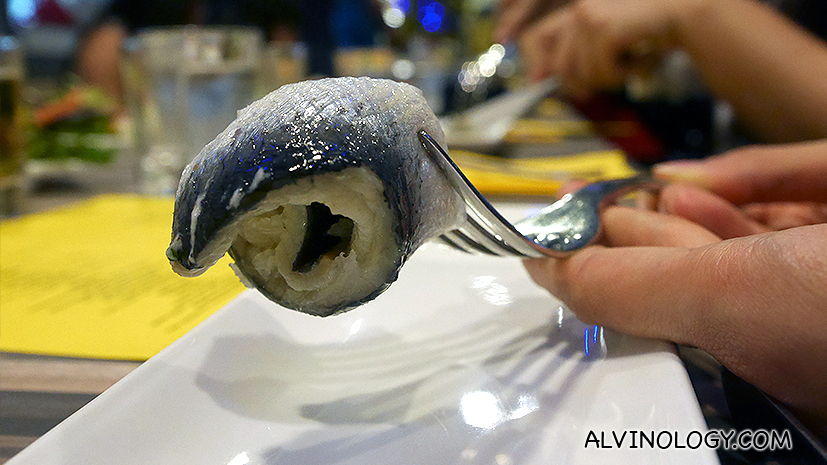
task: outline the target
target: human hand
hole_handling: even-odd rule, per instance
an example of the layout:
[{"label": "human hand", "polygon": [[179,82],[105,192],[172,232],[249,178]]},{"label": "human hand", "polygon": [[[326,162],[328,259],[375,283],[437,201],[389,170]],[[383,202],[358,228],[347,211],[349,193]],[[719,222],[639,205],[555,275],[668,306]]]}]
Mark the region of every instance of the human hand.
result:
[{"label": "human hand", "polygon": [[497,27],[494,35],[496,41],[503,44],[512,41],[522,34],[529,25],[547,13],[564,5],[571,0],[500,0],[498,4],[498,10]]},{"label": "human hand", "polygon": [[610,89],[621,85],[626,75],[634,72],[639,68],[651,68],[653,58],[674,45],[676,18],[687,8],[685,4],[697,0],[684,0],[665,2],[657,0],[577,0],[538,21],[521,36],[520,44],[523,60],[531,79],[538,80],[555,75],[561,80],[562,86],[576,96],[584,96],[595,90]]},{"label": "human hand", "polygon": [[654,168],[655,176],[667,181],[680,182],[664,189],[659,198],[658,207],[660,211],[677,215],[704,226],[724,239],[827,222],[827,144],[827,140],[789,145],[754,147],[737,150],[699,162],[682,161],[663,164]]},{"label": "human hand", "polygon": [[[718,195],[687,185],[666,187],[661,197],[660,208],[677,214],[622,207],[612,207],[603,212],[604,244],[587,248],[566,259],[531,259],[524,262],[533,279],[568,305],[582,320],[634,335],[664,339],[703,348],[733,372],[792,407],[812,425],[827,425],[827,331],[827,224],[798,226],[778,231],[739,205],[753,205],[757,202],[823,202],[827,197],[827,143],[817,143],[795,146],[742,150],[697,164],[660,168],[660,176],[691,180],[710,189]],[[819,219],[810,216],[803,223]]]}]

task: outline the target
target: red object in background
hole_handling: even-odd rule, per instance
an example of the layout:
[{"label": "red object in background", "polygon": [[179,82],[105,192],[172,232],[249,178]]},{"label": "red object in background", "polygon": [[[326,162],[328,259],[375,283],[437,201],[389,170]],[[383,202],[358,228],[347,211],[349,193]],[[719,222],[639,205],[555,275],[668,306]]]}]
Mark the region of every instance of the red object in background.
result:
[{"label": "red object in background", "polygon": [[83,107],[85,101],[83,91],[78,88],[70,90],[66,95],[35,110],[34,115],[34,122],[39,127],[45,127],[59,120],[69,117]]},{"label": "red object in background", "polygon": [[75,25],[75,19],[66,9],[55,0],[43,0],[38,5],[35,16],[40,25],[72,26]]},{"label": "red object in background", "polygon": [[627,103],[618,98],[609,95],[601,94],[586,100],[571,101],[572,105],[587,118],[592,121],[598,133],[625,152],[630,159],[639,163],[650,164],[663,160],[666,155],[666,147],[644,124],[633,108]]}]

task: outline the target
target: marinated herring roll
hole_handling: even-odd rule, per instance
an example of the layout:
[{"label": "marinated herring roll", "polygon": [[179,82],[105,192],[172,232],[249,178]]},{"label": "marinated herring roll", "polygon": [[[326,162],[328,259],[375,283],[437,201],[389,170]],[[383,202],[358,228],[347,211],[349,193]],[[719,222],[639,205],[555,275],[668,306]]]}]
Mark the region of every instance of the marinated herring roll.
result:
[{"label": "marinated herring roll", "polygon": [[438,121],[418,89],[406,84],[371,78],[331,78],[285,85],[240,111],[237,119],[203,149],[184,170],[176,193],[171,244],[166,252],[174,270],[182,276],[197,276],[215,263],[228,251],[241,280],[287,308],[324,317],[344,311],[376,297],[395,280],[403,263],[422,243],[459,223],[465,211],[462,202],[421,146],[417,133],[423,129],[443,145],[445,139]]}]

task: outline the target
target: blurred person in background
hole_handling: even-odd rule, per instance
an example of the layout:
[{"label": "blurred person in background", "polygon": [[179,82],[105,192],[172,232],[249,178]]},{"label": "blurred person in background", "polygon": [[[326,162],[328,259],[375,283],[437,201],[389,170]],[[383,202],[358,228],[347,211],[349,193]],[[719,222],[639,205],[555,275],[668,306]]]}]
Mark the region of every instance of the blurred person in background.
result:
[{"label": "blurred person in background", "polygon": [[582,320],[639,336],[664,339],[704,349],[734,373],[784,403],[822,438],[827,438],[827,220],[827,44],[766,5],[752,0],[578,0],[547,12],[533,0],[504,0],[499,39],[519,39],[524,63],[534,80],[557,75],[566,90],[580,97],[621,86],[628,75],[645,71],[645,60],[678,48],[689,53],[708,88],[718,97],[729,102],[740,119],[764,142],[784,143],[736,149],[704,160],[672,162],[654,166],[654,175],[670,183],[660,191],[655,210],[612,207],[604,211],[604,243],[590,247],[566,259],[530,259],[524,263],[535,281],[563,300]]},{"label": "blurred person in background", "polygon": [[[114,0],[83,34],[76,56],[76,69],[81,78],[86,82],[97,86],[118,99],[122,98],[121,80],[119,71],[121,47],[127,37],[145,28],[182,25],[239,26],[249,26],[259,28],[267,39],[281,39],[292,40],[299,36],[302,14],[298,0],[152,0],[146,1]],[[330,2],[330,0],[309,0],[313,2]],[[322,41],[326,38],[322,34],[318,39]]]},{"label": "blurred person in background", "polygon": [[381,24],[381,18],[377,16],[377,9],[371,0],[152,0],[146,1],[114,0],[97,21],[84,34],[76,56],[77,71],[86,82],[99,86],[113,96],[122,97],[119,63],[122,42],[128,36],[142,29],[153,27],[185,25],[189,24],[216,26],[227,25],[256,27],[263,32],[267,41],[302,41],[307,45],[308,74],[313,77],[334,75],[333,54],[337,46],[372,46]]}]

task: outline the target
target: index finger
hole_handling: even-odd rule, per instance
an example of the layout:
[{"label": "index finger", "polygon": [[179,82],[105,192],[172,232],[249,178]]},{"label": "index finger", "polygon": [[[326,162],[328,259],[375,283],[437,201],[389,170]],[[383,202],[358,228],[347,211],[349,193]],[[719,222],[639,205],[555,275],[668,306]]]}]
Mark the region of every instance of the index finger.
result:
[{"label": "index finger", "polygon": [[827,202],[827,141],[819,141],[786,145],[757,147],[736,150],[699,162],[675,162],[662,164],[653,168],[654,175],[664,180],[689,182],[707,189],[737,205],[759,202],[786,201],[802,201]]}]

